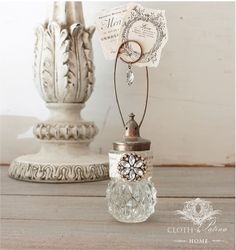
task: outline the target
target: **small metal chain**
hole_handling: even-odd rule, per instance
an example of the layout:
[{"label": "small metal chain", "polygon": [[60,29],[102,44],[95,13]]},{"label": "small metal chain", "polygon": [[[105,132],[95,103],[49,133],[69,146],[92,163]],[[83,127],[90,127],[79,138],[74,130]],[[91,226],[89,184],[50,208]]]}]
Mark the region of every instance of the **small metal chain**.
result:
[{"label": "small metal chain", "polygon": [[[119,46],[116,56],[114,70],[114,88],[116,101],[120,115],[123,125],[125,128],[125,123],[121,109],[119,100],[118,96],[116,80],[116,74],[117,64],[119,56],[122,61],[126,63],[130,66],[140,60],[143,54],[143,51],[141,45],[137,41],[133,40],[128,40],[124,42]],[[140,48],[140,54],[139,58],[134,61],[131,61],[129,62],[125,60],[120,56],[121,52],[121,50],[124,46],[126,44],[130,42],[132,42],[137,44]],[[146,68],[146,96],[144,109],[143,113],[142,118],[139,124],[139,128],[140,128],[142,124],[146,114],[148,102],[149,90],[149,78],[148,67],[144,67]]]}]

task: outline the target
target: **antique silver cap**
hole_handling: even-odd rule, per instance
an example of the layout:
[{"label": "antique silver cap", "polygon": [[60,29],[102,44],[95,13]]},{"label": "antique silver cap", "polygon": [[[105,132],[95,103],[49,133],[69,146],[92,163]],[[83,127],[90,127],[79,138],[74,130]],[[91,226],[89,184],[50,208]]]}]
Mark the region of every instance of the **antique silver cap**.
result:
[{"label": "antique silver cap", "polygon": [[141,151],[150,150],[151,141],[148,140],[141,137],[140,136],[139,130],[139,126],[135,120],[134,117],[136,116],[132,113],[128,116],[130,117],[129,121],[125,124],[125,133],[124,137],[122,141],[117,141],[113,143],[113,150],[120,151]]}]

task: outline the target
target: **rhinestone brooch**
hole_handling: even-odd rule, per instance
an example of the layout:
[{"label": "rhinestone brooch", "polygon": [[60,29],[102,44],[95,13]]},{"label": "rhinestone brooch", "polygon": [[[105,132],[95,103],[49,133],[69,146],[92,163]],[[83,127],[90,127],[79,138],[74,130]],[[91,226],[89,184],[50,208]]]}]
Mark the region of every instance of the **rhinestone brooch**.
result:
[{"label": "rhinestone brooch", "polygon": [[129,181],[136,181],[141,180],[146,173],[147,169],[146,163],[143,157],[134,153],[129,153],[131,154],[127,154],[123,155],[118,164],[118,170],[121,177],[121,178],[125,179]]}]

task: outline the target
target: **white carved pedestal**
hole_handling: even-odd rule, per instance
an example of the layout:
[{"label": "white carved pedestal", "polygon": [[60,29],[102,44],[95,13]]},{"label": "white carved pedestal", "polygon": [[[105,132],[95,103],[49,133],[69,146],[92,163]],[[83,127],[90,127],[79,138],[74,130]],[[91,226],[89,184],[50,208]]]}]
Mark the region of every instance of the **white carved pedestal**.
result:
[{"label": "white carved pedestal", "polygon": [[97,133],[97,129],[94,123],[85,121],[81,118],[80,113],[93,90],[94,80],[94,68],[92,58],[92,50],[91,39],[94,31],[93,27],[86,29],[84,26],[82,7],[80,2],[59,2],[53,4],[52,16],[45,24],[38,27],[36,33],[34,72],[35,83],[42,98],[47,103],[47,107],[50,111],[50,116],[48,120],[37,124],[34,128],[34,136],[41,141],[41,150],[36,154],[21,156],[13,161],[9,169],[9,175],[14,178],[26,181],[47,182],[78,182],[104,180],[108,178],[108,160],[106,156],[93,153],[89,150],[89,145]]}]

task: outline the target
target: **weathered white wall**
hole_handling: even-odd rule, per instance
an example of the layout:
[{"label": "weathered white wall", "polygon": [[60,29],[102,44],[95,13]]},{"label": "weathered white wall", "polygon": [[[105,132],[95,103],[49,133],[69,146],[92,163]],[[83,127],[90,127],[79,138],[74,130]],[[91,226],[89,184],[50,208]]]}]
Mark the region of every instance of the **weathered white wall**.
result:
[{"label": "weathered white wall", "polygon": [[[141,131],[143,136],[152,140],[152,148],[156,155],[155,162],[161,164],[212,164],[219,165],[234,162],[234,152],[234,3],[226,2],[171,2],[144,2],[144,6],[155,8],[165,9],[168,21],[169,41],[164,49],[159,68],[150,70],[151,91],[148,112]],[[0,2],[0,28],[1,32],[0,61],[0,117],[1,127],[0,134],[1,154],[0,163],[8,163],[16,156],[36,151],[40,145],[33,139],[31,128],[32,124],[47,117],[47,111],[33,84],[33,74],[32,67],[33,59],[34,27],[45,19],[47,2]],[[112,81],[113,62],[104,59],[98,39],[95,33],[94,40],[95,61],[96,69],[96,85],[95,90],[84,111],[84,118],[94,120],[101,130],[92,146],[94,150],[106,153],[111,147],[112,141],[122,136],[122,128],[114,99]],[[144,75],[141,71],[136,74],[136,82],[133,88],[126,89],[121,87],[120,91],[125,109],[127,114],[132,111],[140,115],[144,100]],[[96,12],[100,9],[119,5],[119,2],[85,2],[84,7],[85,17],[88,25],[93,24]],[[124,66],[120,73],[124,77]]]}]

